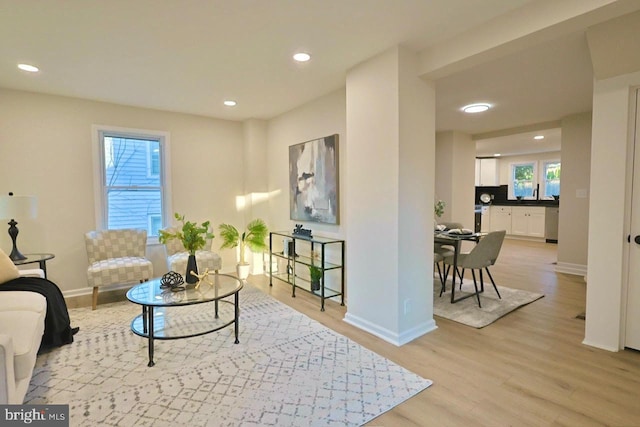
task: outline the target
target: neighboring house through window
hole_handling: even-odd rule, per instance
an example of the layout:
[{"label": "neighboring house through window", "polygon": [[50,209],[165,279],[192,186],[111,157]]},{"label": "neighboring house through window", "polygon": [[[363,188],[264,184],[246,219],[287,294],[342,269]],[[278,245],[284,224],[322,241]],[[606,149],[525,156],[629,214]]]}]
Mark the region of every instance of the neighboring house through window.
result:
[{"label": "neighboring house through window", "polygon": [[102,126],[94,126],[95,150],[97,168],[96,179],[96,198],[97,224],[99,229],[118,229],[129,228],[146,229],[150,241],[157,240],[158,232],[170,218],[168,175],[168,151],[169,137],[167,133],[162,132],[125,129]]}]

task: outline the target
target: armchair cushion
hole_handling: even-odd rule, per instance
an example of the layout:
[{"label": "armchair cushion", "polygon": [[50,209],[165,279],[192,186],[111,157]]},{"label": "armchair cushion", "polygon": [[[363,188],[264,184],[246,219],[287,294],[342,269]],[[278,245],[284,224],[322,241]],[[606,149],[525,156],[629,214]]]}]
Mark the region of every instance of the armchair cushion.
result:
[{"label": "armchair cushion", "polygon": [[[203,272],[207,267],[211,272],[221,270],[221,258],[217,253],[201,250],[203,251],[196,251],[196,264],[199,272]],[[185,251],[176,253],[167,257],[167,263],[170,271],[174,271],[183,275],[186,273],[187,263],[189,254]]]},{"label": "armchair cushion", "polygon": [[105,285],[136,283],[142,280],[150,279],[153,275],[153,266],[151,262],[145,258],[135,257],[122,257],[99,261],[95,262],[88,267],[87,271],[88,287],[97,287]]}]

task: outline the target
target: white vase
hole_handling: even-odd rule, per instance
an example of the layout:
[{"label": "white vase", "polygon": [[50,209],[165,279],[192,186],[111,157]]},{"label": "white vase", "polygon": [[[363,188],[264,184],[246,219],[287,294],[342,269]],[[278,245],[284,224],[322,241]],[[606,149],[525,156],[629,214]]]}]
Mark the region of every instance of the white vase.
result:
[{"label": "white vase", "polygon": [[246,280],[249,275],[250,269],[250,264],[237,264],[236,268],[237,270],[237,274],[238,278],[242,280]]}]

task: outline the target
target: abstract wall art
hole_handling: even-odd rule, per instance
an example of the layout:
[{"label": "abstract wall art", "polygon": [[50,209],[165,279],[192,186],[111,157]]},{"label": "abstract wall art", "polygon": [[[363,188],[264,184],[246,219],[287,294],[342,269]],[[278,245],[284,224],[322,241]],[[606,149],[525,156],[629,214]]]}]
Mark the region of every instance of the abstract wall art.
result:
[{"label": "abstract wall art", "polygon": [[290,213],[290,219],[298,221],[307,221],[334,224],[339,224],[338,187],[338,134],[329,136],[289,146]]}]

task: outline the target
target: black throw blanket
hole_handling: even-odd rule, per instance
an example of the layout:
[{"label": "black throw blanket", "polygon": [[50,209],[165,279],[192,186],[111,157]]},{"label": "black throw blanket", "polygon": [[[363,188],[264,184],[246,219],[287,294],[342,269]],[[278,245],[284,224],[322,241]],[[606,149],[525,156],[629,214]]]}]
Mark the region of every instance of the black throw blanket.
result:
[{"label": "black throw blanket", "polygon": [[60,290],[56,284],[46,279],[35,277],[20,277],[0,285],[0,291],[29,291],[39,293],[45,297],[47,301],[47,307],[45,321],[45,328],[40,348],[40,351],[52,347],[56,347],[71,343],[73,342],[73,334],[70,324],[70,320],[65,300]]}]

